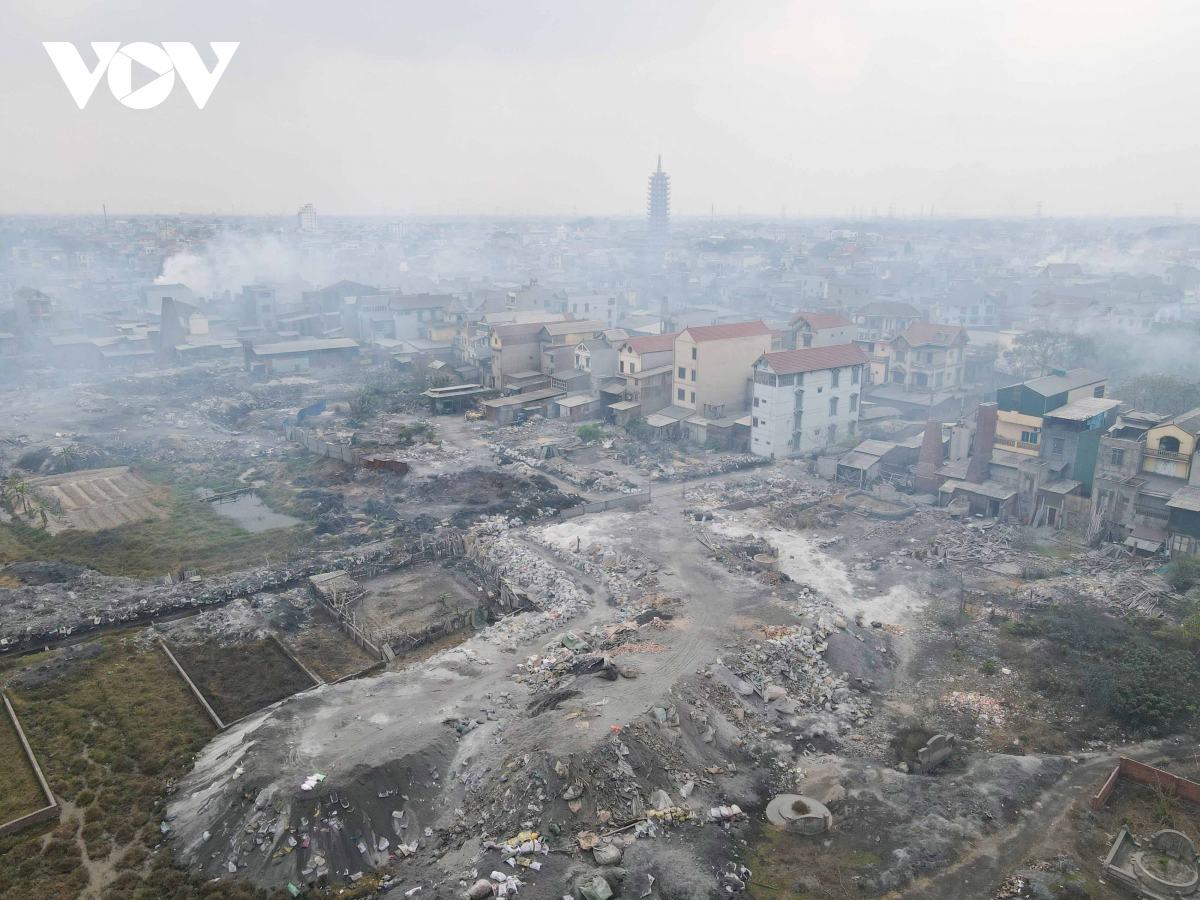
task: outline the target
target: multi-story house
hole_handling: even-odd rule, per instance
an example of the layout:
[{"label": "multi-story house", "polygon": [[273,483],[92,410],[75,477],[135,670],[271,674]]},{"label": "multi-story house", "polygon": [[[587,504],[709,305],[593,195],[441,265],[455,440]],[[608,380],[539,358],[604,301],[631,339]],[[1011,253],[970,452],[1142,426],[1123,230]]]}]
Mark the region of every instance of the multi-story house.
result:
[{"label": "multi-story house", "polygon": [[837,314],[797,311],[790,319],[785,339],[789,349],[799,349],[849,343],[857,337],[857,327],[847,319]]},{"label": "multi-story house", "polygon": [[896,301],[876,301],[857,310],[854,315],[854,320],[858,328],[858,338],[870,340],[882,338],[890,338],[906,329],[921,318],[920,312],[910,304]]},{"label": "multi-story house", "polygon": [[964,381],[966,346],[969,340],[962,326],[915,322],[900,334],[892,338],[889,371],[889,383],[904,386],[906,390],[929,392],[960,387]]},{"label": "multi-story house", "polygon": [[671,405],[675,333],[627,338],[618,348],[616,377],[601,387],[601,394],[614,422],[620,426],[637,416],[645,416]]},{"label": "multi-story house", "polygon": [[764,353],[754,364],[751,440],[751,452],[759,456],[780,457],[806,453],[836,443],[840,437],[857,433],[861,393],[868,360],[861,348],[854,344],[840,344],[825,347]]},{"label": "multi-story house", "polygon": [[593,339],[610,328],[606,321],[597,319],[579,321],[568,321],[544,324],[536,334],[540,347],[538,370],[543,374],[550,375],[575,368],[575,348],[580,342]]},{"label": "multi-story house", "polygon": [[1068,371],[1057,371],[1050,375],[1001,388],[997,392],[998,413],[994,442],[995,448],[1035,457],[1041,455],[1042,435],[1045,415],[1074,401],[1086,398],[1104,398],[1107,386],[1107,378],[1087,369],[1079,368]]},{"label": "multi-story house", "polygon": [[685,328],[675,339],[672,405],[693,411],[707,418],[718,419],[734,411],[745,409],[749,399],[748,387],[755,361],[763,354],[771,351],[773,336],[771,329],[761,321]]}]

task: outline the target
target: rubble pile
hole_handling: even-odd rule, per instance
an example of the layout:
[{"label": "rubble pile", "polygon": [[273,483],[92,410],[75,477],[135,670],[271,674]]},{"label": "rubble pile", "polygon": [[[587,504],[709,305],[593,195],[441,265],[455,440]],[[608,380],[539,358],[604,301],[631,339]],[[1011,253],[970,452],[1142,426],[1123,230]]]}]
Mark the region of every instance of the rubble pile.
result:
[{"label": "rubble pile", "polygon": [[733,683],[734,690],[743,696],[757,695],[785,714],[822,711],[839,714],[859,725],[872,714],[869,697],[853,692],[847,679],[832,672],[824,660],[828,636],[838,625],[819,615],[813,627],[798,623],[793,626],[764,626],[764,640],[744,646],[740,651],[719,661],[739,679]]},{"label": "rubble pile", "polygon": [[568,576],[518,539],[506,525],[490,519],[478,530],[481,554],[497,566],[501,575],[527,591],[537,605],[537,612],[504,618],[486,630],[483,635],[484,640],[514,649],[516,644],[558,628],[564,622],[591,606],[592,601]]},{"label": "rubble pile", "polygon": [[[614,471],[586,468],[572,463],[558,456],[539,456],[536,451],[525,451],[490,442],[487,447],[503,461],[519,463],[523,468],[520,472],[528,477],[536,470],[565,481],[581,489],[594,492],[635,493],[642,492],[640,487]],[[547,452],[547,447],[540,447],[541,452]]]},{"label": "rubble pile", "polygon": [[395,550],[390,543],[374,542],[349,550],[302,553],[294,561],[218,577],[193,576],[179,584],[152,584],[132,579],[105,576],[88,569],[67,582],[17,588],[0,588],[0,652],[59,640],[70,635],[147,620],[171,613],[204,607],[283,588],[317,573],[356,568],[391,557]]}]

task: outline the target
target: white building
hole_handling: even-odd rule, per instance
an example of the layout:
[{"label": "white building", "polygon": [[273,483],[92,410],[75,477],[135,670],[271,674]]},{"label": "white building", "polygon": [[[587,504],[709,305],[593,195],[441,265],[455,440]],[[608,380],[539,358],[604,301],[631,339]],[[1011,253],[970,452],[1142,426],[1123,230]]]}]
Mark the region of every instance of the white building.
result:
[{"label": "white building", "polygon": [[764,457],[785,457],[809,452],[837,442],[840,437],[857,432],[861,395],[868,363],[867,355],[856,344],[849,344],[765,353],[755,362],[752,409],[751,452]]},{"label": "white building", "polygon": [[309,203],[302,206],[298,212],[299,230],[305,232],[316,232],[318,227],[316,207],[313,204]]}]

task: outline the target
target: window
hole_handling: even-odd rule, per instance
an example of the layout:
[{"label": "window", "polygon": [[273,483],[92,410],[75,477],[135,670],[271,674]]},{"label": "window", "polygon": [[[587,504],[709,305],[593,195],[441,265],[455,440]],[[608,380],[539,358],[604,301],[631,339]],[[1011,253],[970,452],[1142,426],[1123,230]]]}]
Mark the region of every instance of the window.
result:
[{"label": "window", "polygon": [[625,373],[625,362],[620,360],[619,365],[619,370],[621,373]]},{"label": "window", "polygon": [[1095,388],[1093,394],[1094,398],[1103,398],[1105,394],[1105,387],[1106,386],[1102,385]]},{"label": "window", "polygon": [[1113,448],[1111,451],[1111,465],[1118,468],[1123,466],[1125,450],[1123,449]]},{"label": "window", "polygon": [[695,403],[696,401],[696,395],[694,391],[690,393],[690,402]]},{"label": "window", "polygon": [[833,424],[828,427],[828,441],[832,443],[836,440],[837,432],[837,424]]},{"label": "window", "polygon": [[631,362],[629,365],[629,370],[630,374],[636,374],[636,363]]},{"label": "window", "polygon": [[684,389],[677,389],[677,398],[680,402],[685,400],[686,393]]},{"label": "window", "polygon": [[690,380],[693,382],[697,381],[696,380],[696,371],[695,369],[691,369],[690,374]]},{"label": "window", "polygon": [[829,412],[830,416],[836,416],[838,412],[838,397],[831,397],[829,403]]},{"label": "window", "polygon": [[849,401],[849,411],[853,412],[857,411],[858,405],[858,394],[851,394]]},{"label": "window", "polygon": [[1053,456],[1060,458],[1062,457],[1065,451],[1065,438],[1052,438],[1052,452]]},{"label": "window", "polygon": [[678,376],[681,380],[686,378],[686,371],[685,367],[680,366],[682,367],[678,367]]},{"label": "window", "polygon": [[803,348],[811,348],[813,338],[811,334],[804,334],[802,344],[803,342]]},{"label": "window", "polygon": [[760,404],[760,398],[756,396],[755,396],[753,402],[753,406],[757,408]]},{"label": "window", "polygon": [[897,362],[906,362],[906,352],[902,350],[897,350],[895,353],[895,357]]},{"label": "window", "polygon": [[760,424],[759,420],[757,417],[753,418],[753,426],[757,428]]},{"label": "window", "polygon": [[1167,452],[1176,453],[1180,453],[1180,442],[1178,438],[1173,436],[1164,436],[1159,439],[1158,446],[1158,450]]},{"label": "window", "polygon": [[691,351],[691,358],[694,360],[698,359],[697,358],[697,348],[692,346]]},{"label": "window", "polygon": [[835,388],[839,386],[840,374],[840,369],[836,369],[831,370],[831,386]]},{"label": "window", "polygon": [[851,369],[851,384],[855,385],[859,384],[860,378],[860,368],[862,367],[856,366]]},{"label": "window", "polygon": [[778,384],[781,386],[789,386],[793,385],[795,377],[794,375],[782,375],[778,377]]},{"label": "window", "polygon": [[1027,443],[1034,444],[1038,444],[1039,433],[1035,431],[1022,431],[1021,436],[1021,441]]},{"label": "window", "polygon": [[853,436],[856,432],[856,421],[852,421],[848,423],[848,433]]}]

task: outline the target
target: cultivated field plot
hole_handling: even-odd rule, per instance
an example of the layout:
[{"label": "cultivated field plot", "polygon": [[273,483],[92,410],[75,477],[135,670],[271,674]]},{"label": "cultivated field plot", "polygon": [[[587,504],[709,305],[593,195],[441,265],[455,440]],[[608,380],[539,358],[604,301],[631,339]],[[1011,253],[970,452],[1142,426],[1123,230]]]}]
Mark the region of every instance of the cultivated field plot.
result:
[{"label": "cultivated field plot", "polygon": [[167,512],[151,502],[151,498],[162,490],[129,472],[128,466],[67,473],[29,480],[28,485],[34,493],[56,503],[61,509],[61,514],[49,519],[46,530],[55,533],[70,529],[95,531],[146,520],[167,518]]},{"label": "cultivated field plot", "polygon": [[0,824],[43,808],[47,802],[11,721],[0,703]]},{"label": "cultivated field plot", "polygon": [[377,661],[371,654],[356,645],[330,621],[321,614],[314,612],[313,617],[300,631],[281,637],[289,648],[310,670],[328,682],[353,674],[373,665]]},{"label": "cultivated field plot", "polygon": [[228,724],[313,685],[312,681],[273,641],[264,640],[223,647],[216,643],[171,645],[171,651],[224,723]]},{"label": "cultivated field plot", "polygon": [[436,566],[421,566],[397,571],[360,583],[367,593],[361,602],[361,617],[368,633],[388,640],[407,634],[414,634],[460,610],[467,610],[479,605],[481,597],[475,586],[460,580],[451,573]]}]

